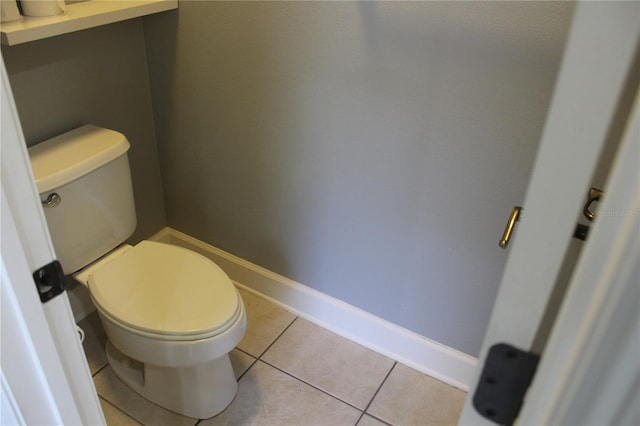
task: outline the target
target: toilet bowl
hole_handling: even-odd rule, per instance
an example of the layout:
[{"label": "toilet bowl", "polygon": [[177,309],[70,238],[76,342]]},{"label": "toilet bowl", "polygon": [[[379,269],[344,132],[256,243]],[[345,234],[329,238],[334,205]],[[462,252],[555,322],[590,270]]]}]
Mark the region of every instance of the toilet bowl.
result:
[{"label": "toilet bowl", "polygon": [[[246,313],[240,296],[227,275],[209,259],[184,248],[150,241],[142,241],[133,247],[126,245],[75,275],[76,279],[88,287],[108,338],[106,351],[109,364],[117,377],[142,396],[170,410],[195,418],[207,418],[216,415],[231,403],[237,391],[237,384],[228,355],[243,337],[246,327]],[[214,382],[216,391],[211,392]]]},{"label": "toilet bowl", "polygon": [[228,354],[241,340],[246,329],[246,315],[242,299],[228,276],[212,261],[188,249],[151,241],[141,241],[134,246],[122,245],[132,234],[137,224],[133,190],[127,154],[130,144],[121,133],[91,125],[86,125],[28,148],[32,166],[56,254],[65,272],[87,286],[108,337],[106,348],[107,359],[115,375],[137,393],[157,404],[183,415],[198,418],[210,418],[230,404],[237,392],[237,384]]}]

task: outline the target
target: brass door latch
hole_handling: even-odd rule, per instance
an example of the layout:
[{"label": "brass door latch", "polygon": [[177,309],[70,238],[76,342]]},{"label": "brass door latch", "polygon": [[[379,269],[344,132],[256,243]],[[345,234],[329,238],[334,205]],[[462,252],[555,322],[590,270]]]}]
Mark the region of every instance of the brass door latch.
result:
[{"label": "brass door latch", "polygon": [[[505,249],[508,245],[514,229],[515,224],[520,218],[523,208],[519,206],[514,206],[510,215],[502,237],[499,242],[499,247]],[[593,221],[596,215],[596,213],[590,209],[592,203],[600,200],[604,193],[603,191],[592,187],[588,193],[587,200],[583,208],[583,214],[589,221]],[[581,224],[577,224],[573,237],[577,238],[581,240],[586,240],[589,230],[589,226]]]}]

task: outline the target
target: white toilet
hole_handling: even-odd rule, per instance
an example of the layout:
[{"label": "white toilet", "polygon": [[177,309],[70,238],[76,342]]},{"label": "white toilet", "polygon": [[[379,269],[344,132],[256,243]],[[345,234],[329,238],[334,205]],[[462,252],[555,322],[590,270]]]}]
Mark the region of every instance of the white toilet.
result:
[{"label": "white toilet", "polygon": [[209,259],[184,248],[145,240],[134,246],[121,245],[134,231],[136,224],[135,208],[127,154],[130,142],[120,133],[88,124],[29,148],[29,154],[55,250],[65,274],[71,274],[88,287],[108,337],[107,356],[112,370],[124,383],[144,397],[170,410],[195,418],[209,418],[219,413],[230,404],[237,392],[237,385],[228,354],[241,340],[246,329],[246,313],[240,296],[227,275]]}]

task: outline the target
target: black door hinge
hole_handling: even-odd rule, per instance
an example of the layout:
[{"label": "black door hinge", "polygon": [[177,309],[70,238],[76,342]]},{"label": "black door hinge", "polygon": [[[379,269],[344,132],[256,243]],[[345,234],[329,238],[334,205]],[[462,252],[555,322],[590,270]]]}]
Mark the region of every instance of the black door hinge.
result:
[{"label": "black door hinge", "polygon": [[579,239],[583,241],[586,241],[588,234],[590,229],[588,225],[578,224],[577,224],[575,229],[574,232],[573,237]]},{"label": "black door hinge", "polygon": [[41,302],[44,303],[52,299],[59,294],[61,294],[65,289],[64,273],[60,264],[56,259],[50,263],[36,270],[33,274],[33,276]]},{"label": "black door hinge", "polygon": [[487,356],[473,399],[473,406],[482,416],[496,423],[503,425],[512,425],[517,417],[523,402],[525,394],[533,378],[539,359],[539,355],[524,351],[502,342],[491,347]]}]

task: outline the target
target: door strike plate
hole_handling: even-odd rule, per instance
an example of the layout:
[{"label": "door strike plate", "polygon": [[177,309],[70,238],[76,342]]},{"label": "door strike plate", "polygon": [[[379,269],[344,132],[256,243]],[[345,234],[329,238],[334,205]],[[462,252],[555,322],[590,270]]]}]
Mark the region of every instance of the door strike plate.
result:
[{"label": "door strike plate", "polygon": [[60,263],[56,260],[55,260],[50,263],[36,270],[33,274],[33,276],[41,302],[44,303],[52,299],[59,294],[65,291],[65,287],[64,274]]},{"label": "door strike plate", "polygon": [[482,416],[496,423],[503,425],[512,425],[517,417],[523,402],[524,396],[533,378],[539,359],[538,355],[518,349],[508,344],[502,343],[491,347],[487,356],[473,399],[473,406]]}]

